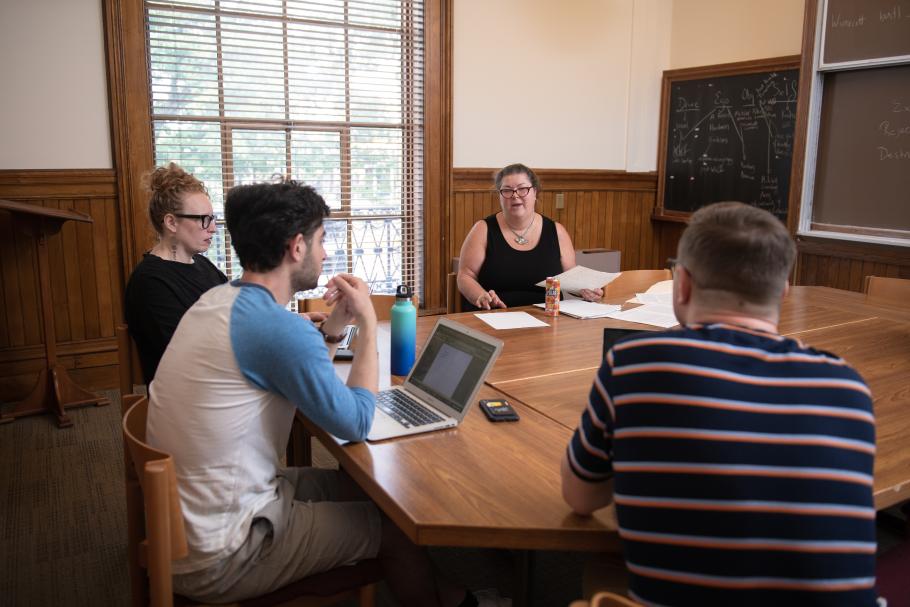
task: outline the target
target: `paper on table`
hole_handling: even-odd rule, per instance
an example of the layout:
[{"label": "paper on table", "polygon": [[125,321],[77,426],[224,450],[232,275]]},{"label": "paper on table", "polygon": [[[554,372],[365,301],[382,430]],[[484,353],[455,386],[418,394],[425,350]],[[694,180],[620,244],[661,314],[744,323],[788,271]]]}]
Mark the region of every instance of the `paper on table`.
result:
[{"label": "paper on table", "polygon": [[[576,293],[584,289],[593,289],[600,288],[616,279],[621,273],[612,273],[597,271],[580,265],[574,267],[567,271],[554,276],[559,279],[562,291]],[[536,284],[536,286],[545,287],[547,282],[545,280]]]},{"label": "paper on table", "polygon": [[671,308],[660,305],[645,305],[623,311],[612,313],[606,316],[610,318],[666,328],[670,328],[679,324]]},{"label": "paper on table", "polygon": [[495,313],[476,313],[475,316],[497,330],[504,329],[528,328],[543,327],[549,327],[549,325],[530,315],[525,312],[497,312]]},{"label": "paper on table", "polygon": [[[589,302],[578,299],[560,301],[560,313],[573,317],[582,319],[606,317],[610,313],[620,310],[622,306],[616,305],[602,304],[594,302]],[[534,304],[536,307],[545,308],[545,304]]]},{"label": "paper on table", "polygon": [[665,292],[651,293],[645,292],[647,293],[637,293],[635,298],[634,298],[626,303],[654,304],[668,306],[672,306],[672,292]]},{"label": "paper on table", "polygon": [[673,283],[673,279],[667,279],[669,280],[660,281],[654,284],[646,290],[646,293],[672,293]]}]

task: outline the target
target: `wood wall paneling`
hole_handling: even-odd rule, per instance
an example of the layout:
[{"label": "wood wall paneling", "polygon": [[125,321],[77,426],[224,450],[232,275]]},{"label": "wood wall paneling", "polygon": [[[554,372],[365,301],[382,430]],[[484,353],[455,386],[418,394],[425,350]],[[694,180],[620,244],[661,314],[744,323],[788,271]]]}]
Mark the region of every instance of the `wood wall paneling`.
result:
[{"label": "wood wall paneling", "polygon": [[[59,233],[48,238],[49,265],[54,291],[52,297],[60,363],[71,371],[74,379],[88,389],[116,387],[116,360],[114,328],[122,317],[122,296],[123,290],[120,215],[118,209],[113,170],[30,171],[0,171],[0,197],[53,208],[76,210],[90,215],[95,223],[66,222]],[[44,338],[41,323],[35,240],[13,228],[10,213],[0,212],[0,350],[0,402],[16,401],[27,395],[44,365]]]},{"label": "wood wall paneling", "polygon": [[903,247],[893,247],[857,242],[802,238],[798,242],[798,263],[796,277],[796,284],[811,286],[824,286],[861,292],[865,276],[872,275],[910,279],[910,249]]}]

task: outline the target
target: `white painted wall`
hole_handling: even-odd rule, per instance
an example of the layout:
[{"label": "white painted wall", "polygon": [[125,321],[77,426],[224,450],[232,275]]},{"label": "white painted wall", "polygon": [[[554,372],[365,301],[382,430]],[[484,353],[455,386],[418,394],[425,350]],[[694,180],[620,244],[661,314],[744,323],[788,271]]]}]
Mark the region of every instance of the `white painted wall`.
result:
[{"label": "white painted wall", "polygon": [[35,169],[112,168],[112,163],[104,54],[104,44],[101,0],[1,0],[0,5],[0,169]]},{"label": "white painted wall", "polygon": [[[656,169],[661,73],[666,69],[796,54],[800,52],[804,0],[521,0],[457,0],[454,5],[454,167],[495,167],[518,161],[540,168],[578,168],[647,171]],[[500,92],[502,82],[519,82],[523,78],[536,81],[534,90],[508,94]],[[500,35],[502,30],[514,32],[509,36]]]},{"label": "white painted wall", "polygon": [[549,0],[457,0],[454,4],[453,154],[455,167],[496,167],[515,162],[546,168],[615,168],[625,166],[627,123],[630,83],[633,2],[626,0],[572,0],[566,3]]},{"label": "white painted wall", "polygon": [[673,0],[674,7],[672,29],[671,68],[680,68],[790,55],[800,54],[804,6],[804,0]]}]

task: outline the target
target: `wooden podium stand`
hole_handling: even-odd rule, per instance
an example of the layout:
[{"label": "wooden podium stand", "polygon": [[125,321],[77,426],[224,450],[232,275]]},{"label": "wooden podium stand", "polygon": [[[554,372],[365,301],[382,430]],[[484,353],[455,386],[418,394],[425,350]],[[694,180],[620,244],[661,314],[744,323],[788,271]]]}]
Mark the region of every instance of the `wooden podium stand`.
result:
[{"label": "wooden podium stand", "polygon": [[77,385],[69,376],[65,368],[57,362],[56,339],[48,258],[47,237],[60,231],[63,223],[70,220],[91,223],[92,217],[75,211],[49,208],[8,200],[0,200],[0,209],[12,213],[13,226],[36,239],[42,324],[44,331],[47,368],[41,371],[36,385],[27,398],[16,405],[12,411],[0,415],[0,423],[7,423],[18,417],[48,412],[55,413],[59,427],[72,426],[72,420],[66,415],[65,408],[94,404],[98,406],[111,404],[108,399],[99,397]]}]

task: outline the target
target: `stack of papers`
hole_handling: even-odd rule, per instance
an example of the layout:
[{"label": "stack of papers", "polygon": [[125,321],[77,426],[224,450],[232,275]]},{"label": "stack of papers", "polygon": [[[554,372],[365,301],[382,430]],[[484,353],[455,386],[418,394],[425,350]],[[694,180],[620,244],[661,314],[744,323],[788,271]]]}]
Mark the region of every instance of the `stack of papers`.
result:
[{"label": "stack of papers", "polygon": [[476,313],[475,316],[493,328],[498,330],[503,329],[530,328],[539,327],[549,327],[548,324],[524,312],[494,312],[492,313]]},{"label": "stack of papers", "polygon": [[610,318],[660,327],[665,328],[673,327],[679,324],[671,307],[653,304],[647,304],[638,307],[623,311],[612,313],[606,316]]},{"label": "stack of papers", "polygon": [[[621,273],[611,273],[598,271],[582,266],[576,266],[571,269],[554,277],[560,279],[560,285],[562,292],[578,294],[582,289],[599,289],[616,279]],[[546,288],[546,280],[536,283],[537,286]]]},{"label": "stack of papers", "polygon": [[[622,306],[588,302],[583,300],[573,299],[571,300],[565,300],[560,302],[560,313],[573,317],[582,319],[601,318],[609,316],[612,313],[620,310]],[[545,308],[546,303],[534,304],[536,307]]]}]

